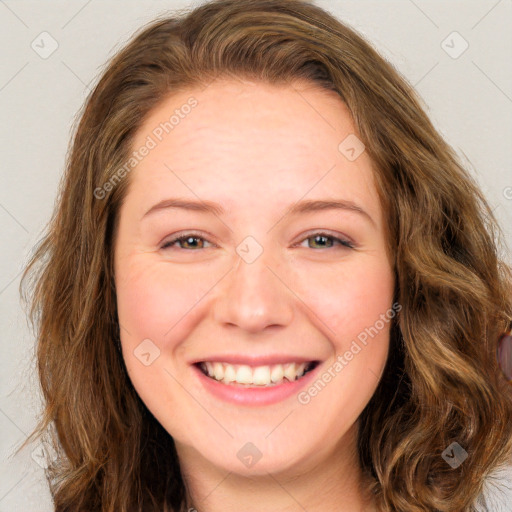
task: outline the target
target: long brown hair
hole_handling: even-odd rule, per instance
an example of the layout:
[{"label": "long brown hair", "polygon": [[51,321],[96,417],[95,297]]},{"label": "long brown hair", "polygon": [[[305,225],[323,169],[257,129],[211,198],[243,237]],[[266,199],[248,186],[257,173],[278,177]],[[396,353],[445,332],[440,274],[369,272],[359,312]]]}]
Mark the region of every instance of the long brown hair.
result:
[{"label": "long brown hair", "polygon": [[[512,397],[510,387],[500,373],[495,356],[499,334],[510,326],[512,315],[512,271],[499,256],[502,233],[481,191],[428,119],[414,90],[362,37],[319,7],[300,0],[221,0],[207,3],[192,10],[156,20],[144,28],[112,59],[87,100],[72,141],[55,211],[45,234],[23,275],[20,291],[30,306],[30,319],[37,327],[37,365],[45,406],[41,420],[29,439],[40,438],[57,454],[49,465],[47,476],[57,512],[107,511],[114,512],[181,510],[185,493],[173,440],[147,409],[131,385],[120,351],[113,263],[114,240],[119,208],[130,181],[129,171],[119,172],[131,155],[133,137],[150,112],[176,91],[207,84],[219,77],[234,77],[290,85],[297,80],[307,80],[338,93],[351,112],[359,134],[375,166],[378,189],[387,223],[389,248],[394,260],[396,280],[395,296],[402,309],[393,322],[388,361],[379,386],[360,418],[359,445],[360,461],[381,511],[466,511],[482,489],[484,478],[512,454]],[[455,442],[469,454],[466,460],[455,469],[442,456],[445,449]],[[23,286],[31,278],[28,292]]]}]

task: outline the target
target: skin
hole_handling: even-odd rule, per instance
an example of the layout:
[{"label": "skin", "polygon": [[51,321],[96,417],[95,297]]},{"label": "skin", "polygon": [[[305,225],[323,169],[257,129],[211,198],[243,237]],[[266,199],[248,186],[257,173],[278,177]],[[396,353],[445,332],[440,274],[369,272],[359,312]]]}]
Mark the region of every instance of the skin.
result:
[{"label": "skin", "polygon": [[[350,348],[352,341],[393,306],[394,274],[386,250],[384,219],[373,177],[372,163],[366,152],[350,162],[337,148],[346,135],[357,133],[346,106],[336,94],[302,82],[279,86],[232,79],[214,82],[205,89],[191,89],[169,97],[150,114],[134,140],[133,148],[140,148],[154,129],[192,96],[199,102],[130,173],[130,187],[120,211],[120,222],[115,244],[115,272],[123,357],[133,385],[152,414],[174,438],[191,502],[200,511],[371,511],[374,505],[361,492],[362,479],[356,449],[358,418],[377,387],[389,353],[389,321],[308,404],[299,403],[296,394],[277,404],[256,407],[226,403],[204,391],[189,362],[211,354],[291,354],[321,361],[325,371]],[[356,202],[373,220],[350,210],[327,210],[284,216],[285,209],[303,199],[342,199]],[[226,210],[223,215],[178,209],[161,209],[141,219],[154,204],[171,197],[215,201]],[[235,249],[249,235],[264,249],[251,265],[240,258]],[[149,366],[143,365],[133,352],[148,338],[161,353]],[[260,460],[249,468],[242,464],[236,453],[249,441],[263,454]],[[161,249],[174,233],[180,236],[194,229],[201,238]],[[355,242],[356,248],[346,248],[330,238],[315,240],[315,231]]]}]

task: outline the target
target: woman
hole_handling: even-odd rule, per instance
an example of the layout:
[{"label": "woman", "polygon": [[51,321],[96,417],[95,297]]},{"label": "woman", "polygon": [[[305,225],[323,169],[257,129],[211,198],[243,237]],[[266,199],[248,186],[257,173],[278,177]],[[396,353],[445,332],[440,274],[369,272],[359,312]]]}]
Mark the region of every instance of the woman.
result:
[{"label": "woman", "polygon": [[205,4],[180,17],[161,18],[143,29],[110,63],[87,102],[75,136],[58,205],[48,232],[23,276],[37,272],[31,312],[39,321],[37,361],[47,408],[34,436],[50,432],[57,455],[48,472],[56,511],[109,511],[216,510],[465,511],[484,505],[481,496],[486,477],[509,462],[512,448],[512,399],[496,359],[499,337],[510,328],[512,316],[512,273],[497,254],[497,223],[481,192],[426,117],[412,88],[358,34],[316,6],[295,0],[222,0]]}]

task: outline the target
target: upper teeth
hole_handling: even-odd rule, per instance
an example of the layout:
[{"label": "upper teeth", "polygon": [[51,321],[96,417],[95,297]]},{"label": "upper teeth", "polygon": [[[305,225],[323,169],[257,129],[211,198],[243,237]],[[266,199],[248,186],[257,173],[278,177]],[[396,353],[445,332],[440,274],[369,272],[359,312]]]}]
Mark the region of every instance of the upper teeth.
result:
[{"label": "upper teeth", "polygon": [[300,363],[278,364],[270,366],[262,366],[252,367],[248,365],[233,365],[221,362],[203,362],[200,367],[211,377],[226,384],[233,382],[244,384],[262,385],[265,386],[282,383],[284,376],[289,381],[293,381],[301,377],[304,373],[309,363]]}]

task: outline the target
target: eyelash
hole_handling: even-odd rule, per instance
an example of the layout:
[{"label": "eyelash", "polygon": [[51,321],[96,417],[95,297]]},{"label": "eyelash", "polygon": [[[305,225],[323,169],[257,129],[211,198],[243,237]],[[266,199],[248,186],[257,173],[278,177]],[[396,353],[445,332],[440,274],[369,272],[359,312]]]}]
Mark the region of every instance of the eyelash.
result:
[{"label": "eyelash", "polygon": [[[342,238],[336,237],[328,233],[322,232],[315,232],[302,239],[300,243],[301,243],[309,239],[318,237],[322,237],[329,238],[338,243],[344,248],[349,249],[354,249],[356,245],[347,240]],[[194,238],[208,241],[200,235],[195,233],[187,233],[187,234],[176,237],[164,243],[161,247],[161,249],[167,249],[171,247],[178,242],[185,241],[190,238]],[[335,247],[327,247],[322,249],[331,249]],[[190,249],[190,251],[198,250],[200,249]],[[189,251],[189,249],[183,249],[181,250]]]}]

